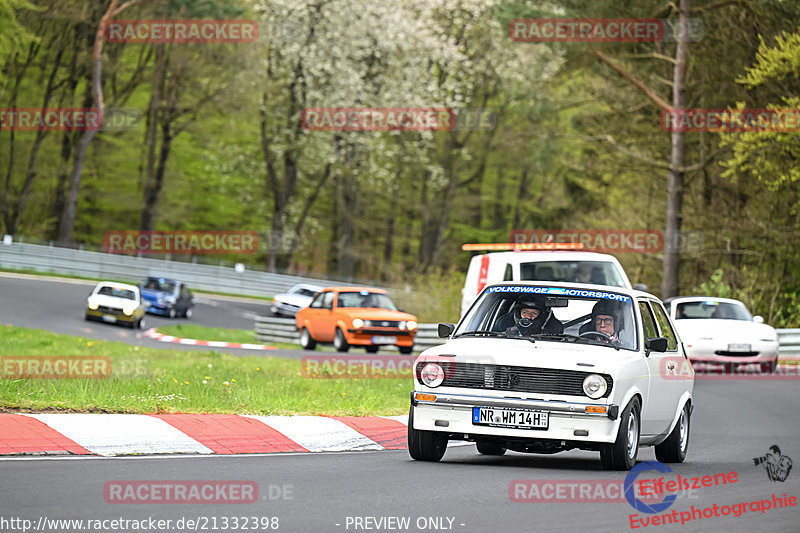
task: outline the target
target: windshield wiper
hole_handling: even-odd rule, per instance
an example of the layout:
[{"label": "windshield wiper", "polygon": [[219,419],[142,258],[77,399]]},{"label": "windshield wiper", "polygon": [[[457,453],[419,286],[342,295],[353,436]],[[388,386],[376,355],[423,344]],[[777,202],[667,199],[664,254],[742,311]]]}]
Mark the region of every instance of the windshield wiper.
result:
[{"label": "windshield wiper", "polygon": [[468,331],[455,336],[452,338],[456,338],[464,336],[481,335],[486,335],[494,337],[506,337],[505,332],[499,332],[487,330],[474,330],[472,331]]},{"label": "windshield wiper", "polygon": [[560,333],[562,334],[548,333],[542,333],[540,334],[536,334],[532,337],[539,338],[546,338],[561,339],[573,342],[576,342],[583,339],[575,335]]}]

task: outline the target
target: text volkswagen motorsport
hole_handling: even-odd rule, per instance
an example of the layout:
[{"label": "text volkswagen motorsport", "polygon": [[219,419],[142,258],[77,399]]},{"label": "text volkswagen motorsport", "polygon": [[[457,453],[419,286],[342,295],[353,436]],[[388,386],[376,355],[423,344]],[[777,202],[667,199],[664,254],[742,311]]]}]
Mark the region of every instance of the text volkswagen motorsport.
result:
[{"label": "text volkswagen motorsport", "polygon": [[564,284],[520,283],[487,286],[457,326],[440,324],[440,335],[451,337],[446,344],[425,351],[416,359],[409,422],[409,452],[415,460],[439,461],[444,454],[448,438],[475,441],[480,454],[501,455],[508,449],[520,452],[551,453],[576,448],[599,451],[604,468],[628,470],[635,464],[639,446],[655,446],[657,459],[663,462],[682,462],[687,454],[692,406],[693,374],[682,380],[665,374],[675,371],[674,358],[687,356],[660,301],[651,294],[631,289]]}]

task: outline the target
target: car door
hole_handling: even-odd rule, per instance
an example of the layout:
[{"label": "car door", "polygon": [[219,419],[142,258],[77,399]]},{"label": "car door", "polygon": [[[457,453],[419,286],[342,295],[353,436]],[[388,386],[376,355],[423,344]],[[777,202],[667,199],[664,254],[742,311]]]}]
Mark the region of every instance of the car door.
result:
[{"label": "car door", "polygon": [[[648,436],[662,433],[665,426],[674,414],[674,410],[666,399],[668,395],[666,381],[661,375],[661,368],[664,354],[650,350],[645,352],[647,365],[649,373],[649,387],[647,398],[643,398],[641,433]],[[646,339],[658,338],[659,332],[649,299],[639,299],[638,304],[642,319]]]},{"label": "car door", "polygon": [[[661,303],[654,301],[649,301],[659,330],[659,336],[667,338],[667,352],[655,354],[660,363],[658,377],[661,382],[659,386],[663,393],[663,403],[667,417],[663,431],[667,431],[677,412],[679,399],[686,389],[686,381],[682,379],[675,379],[681,368],[681,363],[685,358],[678,337],[666,312]],[[672,377],[666,373],[675,373]]]},{"label": "car door", "polygon": [[318,335],[317,339],[323,342],[329,342],[333,341],[335,333],[335,327],[336,323],[334,309],[334,301],[336,293],[332,291],[324,292],[320,308],[317,312],[319,313],[317,321],[318,326]]},{"label": "car door", "polygon": [[309,331],[312,337],[318,340],[322,340],[320,336],[320,315],[321,313],[323,300],[328,292],[319,292],[314,298],[307,308],[298,313],[298,317],[302,321],[298,321],[298,327],[306,327]]}]

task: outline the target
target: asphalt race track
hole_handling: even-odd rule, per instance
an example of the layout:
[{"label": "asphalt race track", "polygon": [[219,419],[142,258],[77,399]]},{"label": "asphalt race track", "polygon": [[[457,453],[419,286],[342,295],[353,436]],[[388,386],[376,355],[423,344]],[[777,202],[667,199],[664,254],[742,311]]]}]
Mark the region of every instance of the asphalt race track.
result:
[{"label": "asphalt race track", "polygon": [[[166,343],[140,337],[142,330],[132,330],[124,326],[84,320],[84,310],[87,297],[96,283],[82,280],[60,280],[8,274],[0,274],[0,324],[11,324],[22,327],[48,330],[52,332],[102,340],[118,341],[136,345],[166,349],[197,350],[213,350],[241,355],[276,356],[298,358],[303,356],[303,351],[285,350],[256,351],[231,348],[213,348]],[[147,328],[186,323],[198,324],[203,326],[242,329],[253,329],[256,315],[271,315],[268,302],[251,299],[195,294],[195,305],[192,319],[179,318],[173,319],[151,314],[146,315]]]},{"label": "asphalt race track", "polygon": [[[596,503],[515,503],[509,499],[509,485],[515,480],[624,480],[625,473],[603,471],[597,454],[576,451],[552,455],[527,455],[510,452],[504,457],[478,456],[474,446],[450,447],[441,463],[413,462],[405,451],[253,456],[105,458],[0,458],[0,515],[23,517],[37,522],[40,517],[85,519],[194,519],[206,517],[207,530],[212,531],[213,517],[221,531],[224,517],[279,517],[279,531],[304,532],[380,531],[547,532],[610,532],[631,531],[630,516],[637,514],[628,502]],[[685,463],[672,466],[674,473],[686,478],[736,471],[737,483],[703,488],[681,495],[663,514],[717,506],[727,506],[784,495],[800,497],[800,472],[796,466],[784,482],[770,481],[763,466],[755,466],[752,458],[763,455],[775,443],[784,455],[800,461],[800,412],[797,408],[797,381],[698,383],[688,459]],[[259,486],[259,501],[248,504],[169,504],[157,503],[111,504],[104,499],[104,484],[129,480],[248,480]],[[705,518],[683,525],[651,525],[638,531],[800,532],[800,506],[761,511],[749,509],[740,516]],[[366,517],[410,517],[408,528],[392,522],[394,529],[363,521]],[[640,449],[639,460],[655,460],[652,448]],[[445,517],[438,530],[428,517]]]}]

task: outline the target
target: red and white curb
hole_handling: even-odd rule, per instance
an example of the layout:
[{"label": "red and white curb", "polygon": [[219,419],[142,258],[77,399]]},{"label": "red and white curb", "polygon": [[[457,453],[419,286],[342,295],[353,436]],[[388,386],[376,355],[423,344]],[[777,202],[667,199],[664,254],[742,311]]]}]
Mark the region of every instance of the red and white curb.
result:
[{"label": "red and white curb", "polygon": [[109,456],[165,454],[226,454],[376,450],[407,449],[407,416],[371,417],[275,416],[196,414],[143,415],[135,414],[0,414],[0,455],[34,454],[39,455],[64,454]]},{"label": "red and white curb", "polygon": [[157,332],[156,328],[151,328],[142,333],[142,337],[151,338],[158,341],[163,342],[191,345],[215,347],[222,348],[236,348],[252,350],[275,350],[275,346],[257,344],[225,342],[221,341],[209,341],[178,337],[167,335]]}]

